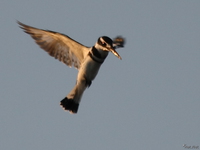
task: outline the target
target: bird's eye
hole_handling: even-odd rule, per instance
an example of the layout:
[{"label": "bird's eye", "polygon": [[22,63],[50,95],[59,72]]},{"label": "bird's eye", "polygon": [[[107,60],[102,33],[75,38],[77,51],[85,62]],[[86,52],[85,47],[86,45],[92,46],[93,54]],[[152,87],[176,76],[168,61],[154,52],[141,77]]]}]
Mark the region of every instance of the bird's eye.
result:
[{"label": "bird's eye", "polygon": [[106,46],[106,43],[104,42],[103,41],[102,46]]}]

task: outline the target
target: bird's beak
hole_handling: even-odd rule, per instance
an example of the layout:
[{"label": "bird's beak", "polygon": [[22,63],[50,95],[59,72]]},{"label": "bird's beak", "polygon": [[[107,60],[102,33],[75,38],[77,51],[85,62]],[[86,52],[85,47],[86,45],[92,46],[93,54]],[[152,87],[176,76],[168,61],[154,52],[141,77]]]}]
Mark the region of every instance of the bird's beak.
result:
[{"label": "bird's beak", "polygon": [[114,48],[110,48],[110,50],[114,55],[120,59],[123,59],[121,57]]}]

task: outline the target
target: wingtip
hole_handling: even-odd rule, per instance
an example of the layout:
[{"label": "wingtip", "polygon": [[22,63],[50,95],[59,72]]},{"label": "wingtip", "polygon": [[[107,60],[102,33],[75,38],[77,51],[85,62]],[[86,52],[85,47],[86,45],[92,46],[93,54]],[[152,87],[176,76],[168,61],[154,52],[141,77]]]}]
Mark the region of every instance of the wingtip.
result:
[{"label": "wingtip", "polygon": [[24,27],[28,25],[26,25],[21,22],[17,20],[16,21],[20,28],[24,30],[26,28]]},{"label": "wingtip", "polygon": [[125,38],[121,36],[118,36],[114,38],[113,41],[114,44],[116,48],[123,48],[126,42],[126,39]]},{"label": "wingtip", "polygon": [[21,26],[25,25],[21,22],[17,20],[16,19],[17,24]]}]

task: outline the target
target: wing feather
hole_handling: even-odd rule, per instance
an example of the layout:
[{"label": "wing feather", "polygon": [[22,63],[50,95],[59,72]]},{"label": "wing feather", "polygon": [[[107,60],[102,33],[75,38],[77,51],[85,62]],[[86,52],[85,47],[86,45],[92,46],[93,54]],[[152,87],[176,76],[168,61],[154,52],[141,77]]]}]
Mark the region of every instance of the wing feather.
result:
[{"label": "wing feather", "polygon": [[23,30],[32,37],[39,46],[47,52],[48,52],[48,54],[56,59],[57,59],[64,63],[70,67],[74,66],[75,68],[79,69],[79,68],[85,57],[88,53],[89,52],[89,48],[77,42],[66,35],[56,32],[48,30],[44,30],[32,27],[24,24],[18,21],[18,23]]}]

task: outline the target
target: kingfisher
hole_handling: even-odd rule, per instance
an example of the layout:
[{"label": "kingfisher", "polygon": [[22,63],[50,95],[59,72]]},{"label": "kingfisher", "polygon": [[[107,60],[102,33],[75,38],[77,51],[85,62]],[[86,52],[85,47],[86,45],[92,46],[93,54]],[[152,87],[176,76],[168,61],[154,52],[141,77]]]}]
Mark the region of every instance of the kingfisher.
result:
[{"label": "kingfisher", "polygon": [[124,47],[125,40],[122,36],[118,36],[112,40],[110,37],[104,36],[99,37],[97,41],[94,46],[90,47],[85,46],[66,35],[61,33],[49,30],[45,30],[29,26],[18,21],[17,22],[22,29],[34,39],[37,44],[51,56],[57,59],[65,64],[70,67],[74,67],[78,69],[78,73],[75,86],[70,92],[64,99],[60,101],[60,106],[65,110],[71,113],[76,114],[78,111],[79,105],[83,94],[86,88],[90,86],[95,78],[102,64],[108,55],[109,52],[111,52],[120,59],[122,59],[121,57],[115,49]]}]

